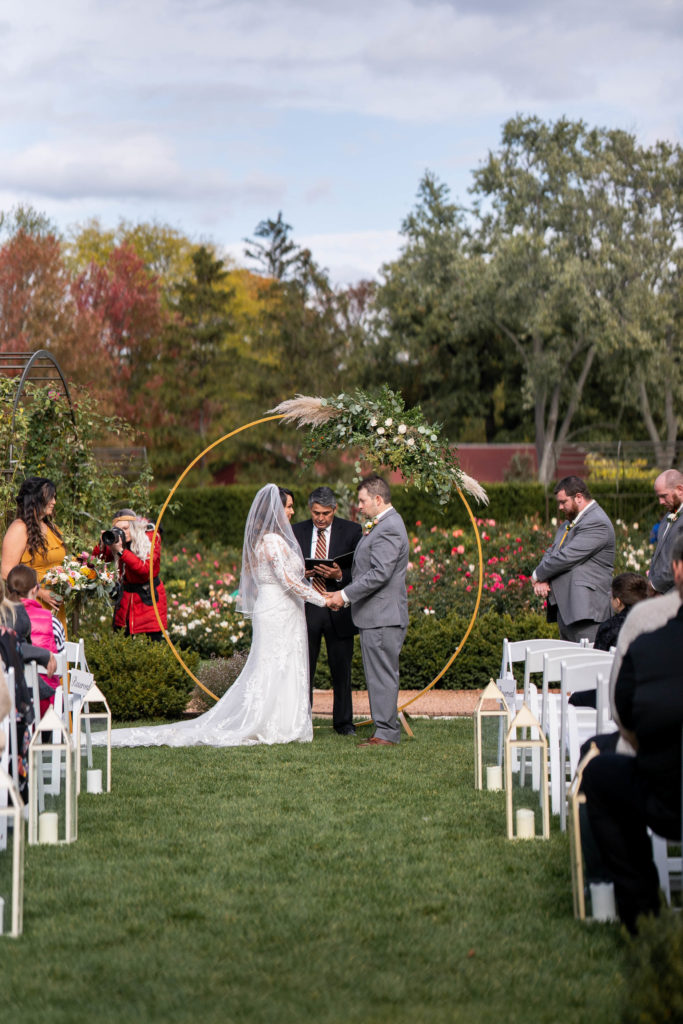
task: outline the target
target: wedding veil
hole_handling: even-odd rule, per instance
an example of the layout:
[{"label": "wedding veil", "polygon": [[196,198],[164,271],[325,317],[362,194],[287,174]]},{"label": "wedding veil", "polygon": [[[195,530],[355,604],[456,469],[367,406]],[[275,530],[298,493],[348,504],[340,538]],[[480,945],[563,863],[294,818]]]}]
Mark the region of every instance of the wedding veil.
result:
[{"label": "wedding veil", "polygon": [[[274,484],[266,484],[255,496],[248,515],[245,529],[241,572],[237,605],[242,614],[249,616],[253,615],[259,587],[259,565],[263,565],[265,554],[264,538],[268,535],[274,535],[279,538],[289,550],[281,553],[287,556],[287,570],[286,577],[296,577],[291,579],[291,585],[296,585],[304,579],[305,568],[301,550],[292,530],[281,499],[278,486]],[[285,579],[281,580],[287,590]]]}]

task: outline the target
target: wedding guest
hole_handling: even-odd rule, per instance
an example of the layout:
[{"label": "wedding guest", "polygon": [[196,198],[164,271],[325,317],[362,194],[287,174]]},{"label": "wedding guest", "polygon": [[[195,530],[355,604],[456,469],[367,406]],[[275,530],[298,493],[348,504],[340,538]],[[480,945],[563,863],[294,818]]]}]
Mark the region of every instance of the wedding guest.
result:
[{"label": "wedding guest", "polygon": [[[28,477],[23,482],[17,496],[16,517],[8,528],[3,539],[0,573],[3,579],[7,579],[9,571],[19,564],[26,564],[36,570],[39,583],[48,570],[63,563],[67,553],[63,541],[62,535],[53,518],[57,494],[55,485],[50,479],[39,477]],[[57,612],[62,623],[66,627],[65,613],[57,595],[43,587],[39,587],[38,598],[44,607]]]},{"label": "wedding guest", "polygon": [[122,591],[114,612],[113,627],[115,631],[123,631],[126,636],[146,635],[152,640],[161,640],[163,635],[160,624],[155,613],[150,584],[150,561],[153,566],[154,593],[163,629],[167,628],[167,600],[164,586],[160,579],[161,541],[157,534],[153,554],[151,544],[152,530],[148,521],[128,508],[117,511],[113,518],[111,536],[105,531],[99,544],[94,548],[94,554],[104,556],[105,560],[115,562],[118,568]]},{"label": "wedding guest", "polygon": [[620,631],[631,608],[636,604],[648,597],[648,582],[646,577],[630,572],[626,572],[615,576],[612,582],[612,593],[611,602],[614,615],[602,622],[598,628],[594,645],[594,649],[608,651],[615,646]]},{"label": "wedding guest", "polygon": [[[40,714],[44,714],[50,704],[54,704],[54,692],[61,684],[61,678],[55,674],[57,666],[54,656],[65,648],[65,635],[61,623],[57,617],[41,605],[37,597],[39,589],[37,574],[29,565],[19,565],[10,570],[7,580],[7,593],[9,600],[17,604],[16,622],[22,624],[16,628],[22,657],[28,661],[25,643],[48,652],[52,655],[47,664],[48,676],[41,675],[41,679],[53,692],[50,696],[40,698]],[[28,620],[28,632],[22,620],[21,610]],[[35,657],[39,663],[43,663],[41,657]]]},{"label": "wedding guest", "polygon": [[[313,697],[314,678],[322,641],[324,637],[334,695],[333,702],[333,728],[339,735],[354,735],[351,683],[351,668],[354,645],[354,636],[359,630],[354,626],[349,607],[333,613],[329,608],[307,603],[305,607],[308,641],[311,705]],[[319,558],[329,560],[354,552],[362,534],[360,525],[336,515],[337,500],[333,491],[328,486],[321,486],[312,491],[308,499],[310,518],[293,526],[293,532],[299,544],[304,559]],[[351,558],[341,567],[335,562],[331,565],[319,565],[305,573],[320,594],[342,590],[351,583]]]},{"label": "wedding guest", "polygon": [[584,638],[594,642],[599,624],[606,618],[610,609],[609,596],[615,556],[615,533],[609,517],[593,498],[585,482],[576,476],[568,476],[559,481],[554,489],[559,512],[567,520],[558,529],[553,542],[532,574],[533,589],[536,595],[547,599],[548,621],[557,620],[561,639],[577,642]]},{"label": "wedding guest", "polygon": [[[616,683],[615,698],[622,734],[635,750],[635,756],[603,751],[585,766],[583,788],[592,835],[614,886],[619,916],[630,932],[636,933],[639,914],[659,914],[659,879],[653,860],[648,828],[666,838],[681,841],[681,729],[683,725],[683,688],[681,684],[681,655],[683,651],[683,604],[676,615],[659,628],[636,638],[625,653]],[[675,544],[672,559],[674,583],[683,599],[683,539],[681,535]]]},{"label": "wedding guest", "polygon": [[674,580],[671,567],[671,553],[677,538],[683,534],[683,474],[676,470],[670,469],[660,474],[655,480],[654,489],[659,503],[665,510],[666,514],[659,524],[656,547],[653,553],[649,570],[649,581],[652,592],[658,594],[665,594],[674,589]]}]

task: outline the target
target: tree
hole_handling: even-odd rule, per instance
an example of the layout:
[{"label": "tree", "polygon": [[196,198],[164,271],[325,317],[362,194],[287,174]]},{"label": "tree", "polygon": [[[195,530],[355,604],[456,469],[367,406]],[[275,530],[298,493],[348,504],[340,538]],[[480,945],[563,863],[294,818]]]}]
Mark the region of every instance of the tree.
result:
[{"label": "tree", "polygon": [[223,261],[216,258],[207,247],[201,246],[192,254],[192,271],[176,286],[172,306],[173,318],[165,333],[163,364],[163,393],[166,404],[172,415],[172,424],[162,432],[165,452],[160,455],[168,465],[183,465],[187,456],[196,454],[220,433],[228,415],[237,419],[236,426],[248,392],[247,372],[251,359],[247,342],[236,334],[233,310],[234,292],[227,282],[229,276]]},{"label": "tree", "polygon": [[[470,230],[464,211],[451,201],[448,187],[427,171],[419,185],[416,208],[403,221],[401,232],[405,240],[399,258],[383,268],[385,280],[377,292],[377,315],[369,326],[374,340],[367,348],[366,383],[376,385],[385,382],[402,393],[410,405],[420,404],[431,419],[442,422],[452,439],[475,435],[478,439],[491,438],[503,424],[504,386],[510,375],[505,346],[500,343],[499,333],[475,315],[477,282],[483,271],[481,256],[472,251]],[[515,409],[514,389],[507,389],[514,396],[508,399],[507,406]]]},{"label": "tree", "polygon": [[[656,238],[659,213],[652,201],[662,183],[662,162],[654,150],[643,150],[627,132],[588,128],[582,123],[562,119],[548,125],[533,117],[519,117],[505,123],[501,148],[474,175],[475,212],[479,223],[474,241],[485,262],[476,301],[481,316],[490,322],[512,346],[523,368],[525,395],[533,414],[540,479],[547,483],[555,471],[555,451],[569,436],[597,357],[637,350],[639,359],[648,359],[657,343],[647,321],[654,325],[663,311],[657,284],[657,267],[664,253]],[[648,183],[643,182],[642,165],[653,163]]]}]

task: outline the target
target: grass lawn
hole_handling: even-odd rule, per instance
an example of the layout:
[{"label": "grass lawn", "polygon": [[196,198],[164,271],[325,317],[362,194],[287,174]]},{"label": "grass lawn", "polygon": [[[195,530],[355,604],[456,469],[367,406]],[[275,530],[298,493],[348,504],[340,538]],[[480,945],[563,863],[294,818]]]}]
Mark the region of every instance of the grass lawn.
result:
[{"label": "grass lawn", "polygon": [[507,842],[503,794],[473,791],[472,721],[415,721],[416,740],[394,748],[364,749],[321,725],[312,744],[230,749],[139,749],[114,751],[113,793],[109,796],[82,795],[79,806],[79,840],[72,847],[27,847],[24,937],[0,942],[3,1021],[27,1024],[107,1024],[111,1022],[328,1022],[374,1024],[462,1022],[618,1022],[622,1007],[624,941],[617,926],[577,923],[572,918],[568,844],[555,819],[550,841]]}]

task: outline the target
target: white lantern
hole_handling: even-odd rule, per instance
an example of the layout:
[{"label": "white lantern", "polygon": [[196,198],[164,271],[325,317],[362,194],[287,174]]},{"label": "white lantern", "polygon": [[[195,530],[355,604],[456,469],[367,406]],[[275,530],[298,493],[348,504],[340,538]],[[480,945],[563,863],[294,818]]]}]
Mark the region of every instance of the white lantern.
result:
[{"label": "white lantern", "polygon": [[581,809],[586,803],[586,799],[581,790],[583,775],[586,766],[594,757],[599,755],[599,749],[595,743],[591,743],[588,751],[578,764],[576,773],[572,781],[567,794],[567,800],[569,805],[568,826],[570,849],[574,916],[578,919],[586,920],[585,885],[581,836]]},{"label": "white lantern", "polygon": [[[84,764],[86,773],[86,792],[91,793],[111,792],[111,712],[105,697],[97,685],[93,684],[86,693],[76,715],[75,730],[76,749],[78,753],[79,765],[77,789],[81,792],[81,777]],[[106,735],[106,742],[101,744],[91,742],[96,733],[98,738]],[[106,789],[102,788],[106,779]]]},{"label": "white lantern", "polygon": [[17,937],[22,933],[23,917],[24,836],[23,801],[11,777],[0,766],[0,936]]},{"label": "white lantern", "polygon": [[509,727],[511,716],[507,702],[502,692],[491,679],[482,694],[474,710],[474,755],[475,789],[482,789],[486,780],[486,788],[492,790],[501,790],[503,786],[504,738]]},{"label": "white lantern", "polygon": [[[512,721],[505,742],[506,803],[507,835],[511,839],[549,838],[548,742],[538,721],[525,703]],[[534,766],[538,765],[538,770],[526,771],[527,759]],[[538,775],[540,782],[539,787],[534,788],[534,779]]]},{"label": "white lantern", "polygon": [[29,747],[29,844],[44,843],[71,843],[77,839],[77,772],[76,751],[67,726],[51,706],[37,726]]}]

